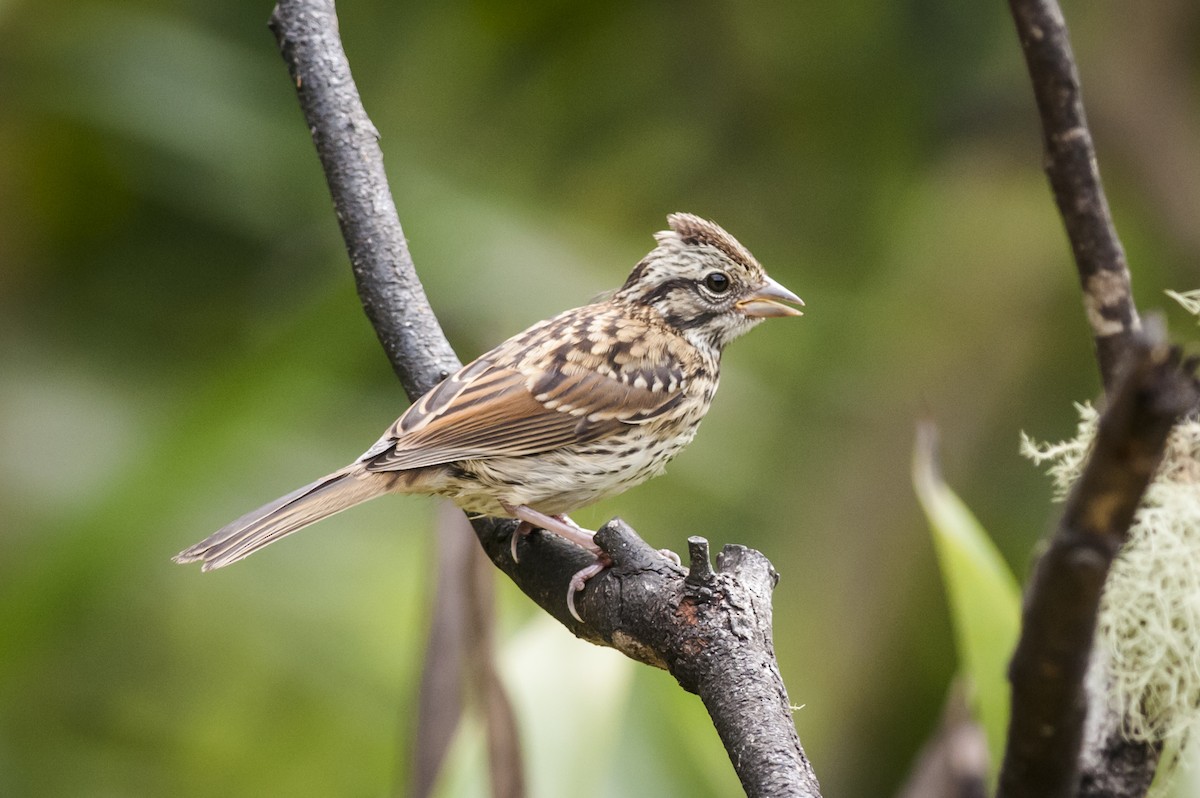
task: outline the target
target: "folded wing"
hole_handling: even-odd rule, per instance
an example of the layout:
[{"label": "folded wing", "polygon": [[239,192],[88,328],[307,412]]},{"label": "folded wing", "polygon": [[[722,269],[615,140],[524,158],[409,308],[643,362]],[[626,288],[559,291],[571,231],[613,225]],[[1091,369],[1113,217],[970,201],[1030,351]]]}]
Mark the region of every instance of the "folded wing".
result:
[{"label": "folded wing", "polygon": [[[623,344],[610,336],[612,347],[597,346],[594,340],[583,339],[584,347],[539,345],[539,340],[510,341],[450,376],[409,409],[362,459],[370,471],[406,470],[462,460],[530,455],[597,439],[617,431],[625,425],[644,423],[669,412],[684,399],[685,377],[672,359],[651,353],[639,358],[614,358],[611,349]],[[539,332],[556,344],[554,322],[563,325],[561,316]]]}]

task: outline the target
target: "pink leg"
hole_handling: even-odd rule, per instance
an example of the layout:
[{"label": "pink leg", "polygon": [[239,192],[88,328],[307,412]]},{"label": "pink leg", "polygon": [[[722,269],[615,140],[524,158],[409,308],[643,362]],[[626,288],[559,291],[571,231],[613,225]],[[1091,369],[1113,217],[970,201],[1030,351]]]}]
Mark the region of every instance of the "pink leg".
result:
[{"label": "pink leg", "polygon": [[547,515],[525,505],[514,506],[503,504],[503,509],[521,521],[557,534],[586,549],[595,552],[600,550],[593,541],[593,533],[582,529],[572,521],[564,515],[554,516]]},{"label": "pink leg", "polygon": [[567,601],[569,612],[579,622],[584,623],[575,606],[574,595],[585,587],[586,582],[612,564],[593,541],[594,533],[581,528],[565,515],[549,516],[525,505],[512,506],[503,504],[504,510],[521,521],[511,540],[513,558],[516,562],[516,546],[517,534],[527,534],[534,527],[545,529],[569,540],[586,549],[599,555],[595,562],[576,573],[572,578],[568,588]]}]

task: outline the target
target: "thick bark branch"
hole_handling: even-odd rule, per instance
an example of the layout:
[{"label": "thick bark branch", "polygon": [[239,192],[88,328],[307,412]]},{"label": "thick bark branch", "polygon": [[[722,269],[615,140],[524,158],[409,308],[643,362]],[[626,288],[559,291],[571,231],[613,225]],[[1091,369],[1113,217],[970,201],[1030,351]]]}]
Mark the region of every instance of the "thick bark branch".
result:
[{"label": "thick bark branch", "polygon": [[1081,748],[1088,705],[1085,683],[1099,603],[1109,567],[1125,539],[1142,496],[1161,460],[1167,437],[1178,418],[1195,406],[1200,390],[1191,374],[1180,368],[1178,351],[1142,333],[1130,338],[1128,359],[1101,419],[1091,455],[1065,506],[1064,514],[1045,554],[1041,557],[1027,591],[1020,640],[1009,670],[1013,689],[1011,721],[1000,779],[999,796],[1067,797],[1075,795],[1079,785]]},{"label": "thick bark branch", "polygon": [[1141,327],[1133,298],[1125,254],[1114,227],[1099,172],[1091,133],[1086,120],[1078,74],[1062,12],[1056,0],[1008,0],[1028,68],[1043,129],[1045,153],[1045,169],[1067,231],[1083,291],[1084,307],[1093,335],[1102,381],[1107,392],[1115,386],[1116,372],[1132,334]]},{"label": "thick bark branch", "polygon": [[[726,547],[714,573],[707,563],[707,543],[693,540],[693,570],[689,574],[644,543],[628,526],[614,520],[597,532],[597,541],[615,565],[590,582],[577,601],[586,624],[575,623],[566,610],[567,587],[573,574],[593,560],[589,553],[551,534],[536,533],[519,542],[520,563],[510,557],[508,544],[516,522],[486,518],[473,521],[477,536],[494,563],[543,608],[579,636],[594,643],[611,646],[637,660],[670,670],[684,688],[701,695],[749,796],[820,796],[816,779],[801,747],[772,649],[770,595],[777,576],[762,554],[740,547]],[[269,22],[292,76],[330,189],[364,307],[410,399],[420,396],[459,365],[432,312],[412,264],[383,169],[377,133],[363,109],[339,38],[333,0],[280,0]]]},{"label": "thick bark branch", "polygon": [[550,533],[536,533],[519,542],[519,562],[512,561],[509,540],[516,522],[479,519],[475,524],[488,555],[524,592],[581,638],[618,649],[631,658],[670,671],[684,689],[701,696],[748,796],[820,796],[818,782],[800,744],[791,716],[791,706],[773,652],[771,593],[779,577],[761,552],[730,544],[718,556],[716,572],[710,567],[708,542],[700,537],[689,538],[690,569],[686,570],[651,547],[618,518],[597,530],[596,541],[612,560],[614,565],[592,580],[576,602],[587,624],[580,624],[570,617],[565,604],[565,588],[572,574],[592,561],[591,555]]}]

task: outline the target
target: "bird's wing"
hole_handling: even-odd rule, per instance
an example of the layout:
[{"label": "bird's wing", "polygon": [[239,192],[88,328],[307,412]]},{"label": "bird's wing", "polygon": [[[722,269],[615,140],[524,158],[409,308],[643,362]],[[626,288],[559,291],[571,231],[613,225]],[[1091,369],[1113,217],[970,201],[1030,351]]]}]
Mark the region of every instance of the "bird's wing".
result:
[{"label": "bird's wing", "polygon": [[570,311],[530,329],[462,368],[417,401],[363,458],[369,471],[402,470],[469,459],[530,455],[599,438],[628,424],[643,423],[673,410],[684,398],[685,371],[665,346],[649,346],[642,342],[649,330],[615,314],[596,314],[594,305],[589,312]]}]

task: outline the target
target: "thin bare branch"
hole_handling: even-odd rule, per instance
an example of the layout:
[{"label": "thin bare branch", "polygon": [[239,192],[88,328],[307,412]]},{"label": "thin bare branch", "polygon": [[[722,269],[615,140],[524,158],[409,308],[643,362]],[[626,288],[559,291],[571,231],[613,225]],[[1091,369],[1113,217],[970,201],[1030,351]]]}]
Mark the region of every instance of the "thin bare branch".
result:
[{"label": "thin bare branch", "polygon": [[1084,306],[1092,332],[1102,380],[1107,392],[1115,386],[1116,370],[1132,335],[1141,327],[1133,297],[1125,253],[1114,226],[1099,171],[1091,133],[1085,116],[1079,77],[1062,11],[1056,0],[1008,0],[1031,79],[1043,130],[1045,169],[1069,238],[1083,292]]},{"label": "thin bare branch", "polygon": [[414,268],[385,173],[378,132],[363,107],[340,38],[334,2],[281,2],[277,5],[268,22],[292,77],[334,204],[364,310],[409,398],[422,395],[461,365],[441,329]]},{"label": "thin bare branch", "polygon": [[467,592],[468,615],[460,622],[460,633],[466,638],[466,674],[475,699],[481,707],[486,732],[490,781],[492,798],[520,798],[526,794],[526,782],[521,747],[521,738],[514,711],[496,666],[495,649],[495,570],[479,546],[472,541],[473,530],[466,517],[447,501],[442,509],[453,522],[455,535],[461,538],[466,552],[462,558],[467,570],[456,587]]},{"label": "thin bare branch", "polygon": [[[458,534],[461,515],[441,507],[438,514],[437,577],[430,628],[426,643],[417,700],[416,733],[409,784],[396,784],[395,796],[409,795],[418,798],[429,798],[432,794],[444,760],[464,712],[467,662],[467,640],[462,628],[463,620],[473,609],[467,591],[462,589],[464,567],[475,544],[471,536]],[[404,723],[409,723],[410,711],[401,715]]]}]

